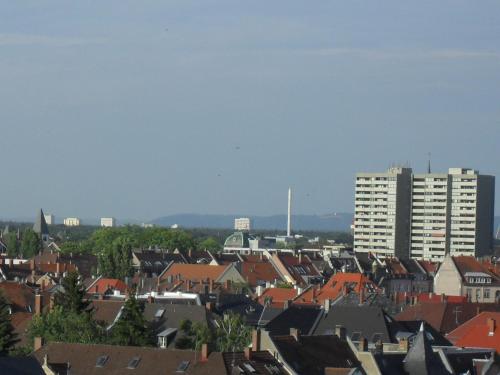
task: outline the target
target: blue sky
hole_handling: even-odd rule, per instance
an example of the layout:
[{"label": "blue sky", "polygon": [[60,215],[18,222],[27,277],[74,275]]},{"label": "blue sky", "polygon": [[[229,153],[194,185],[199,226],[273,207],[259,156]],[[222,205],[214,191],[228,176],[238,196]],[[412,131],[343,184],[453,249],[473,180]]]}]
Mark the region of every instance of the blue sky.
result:
[{"label": "blue sky", "polygon": [[[294,187],[295,213],[353,212],[353,180],[356,172],[385,170],[392,163],[409,163],[417,171],[424,171],[430,151],[435,172],[464,165],[500,177],[500,3],[495,1],[421,1],[417,2],[317,1],[177,1],[5,1],[0,3],[0,141],[2,168],[0,217],[32,216],[38,206],[59,216],[93,217],[102,215],[145,220],[173,213],[277,214],[286,212],[287,186]],[[499,198],[495,210],[500,213]]]}]

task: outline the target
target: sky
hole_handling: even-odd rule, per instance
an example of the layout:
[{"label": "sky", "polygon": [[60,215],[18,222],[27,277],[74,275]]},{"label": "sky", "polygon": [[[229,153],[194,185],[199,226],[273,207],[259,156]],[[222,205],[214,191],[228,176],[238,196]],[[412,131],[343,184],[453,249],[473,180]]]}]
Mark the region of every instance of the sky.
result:
[{"label": "sky", "polygon": [[[31,217],[41,207],[59,217],[71,216],[86,217],[110,216],[142,220],[179,213],[269,215],[286,213],[287,186],[293,188],[294,214],[318,214],[353,211],[354,179],[356,173],[383,171],[395,163],[411,165],[416,172],[424,172],[430,152],[433,171],[444,172],[450,167],[468,167],[500,177],[500,2],[452,0],[407,2],[397,1],[187,1],[28,1],[0,1],[0,153],[2,161],[0,184],[0,218]],[[500,213],[500,181],[496,183],[496,214]]]}]

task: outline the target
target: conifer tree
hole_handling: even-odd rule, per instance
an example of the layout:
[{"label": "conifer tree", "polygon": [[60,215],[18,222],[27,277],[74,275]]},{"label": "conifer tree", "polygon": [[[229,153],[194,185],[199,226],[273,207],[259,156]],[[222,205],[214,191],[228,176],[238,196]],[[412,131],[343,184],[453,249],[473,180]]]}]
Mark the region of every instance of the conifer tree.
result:
[{"label": "conifer tree", "polygon": [[17,336],[11,323],[10,315],[10,311],[8,302],[2,291],[0,291],[0,355],[7,355],[14,345],[18,341],[16,337]]},{"label": "conifer tree", "polygon": [[79,274],[75,271],[71,271],[67,276],[63,278],[61,285],[63,289],[62,291],[58,291],[55,295],[55,304],[61,307],[64,311],[68,312],[81,313],[87,310],[90,302],[85,299],[85,290],[79,279]]},{"label": "conifer tree", "polygon": [[119,318],[113,327],[111,331],[110,343],[115,345],[134,346],[149,346],[154,344],[153,334],[149,323],[145,319],[143,315],[144,305],[136,299],[134,291],[133,290],[124,305]]}]

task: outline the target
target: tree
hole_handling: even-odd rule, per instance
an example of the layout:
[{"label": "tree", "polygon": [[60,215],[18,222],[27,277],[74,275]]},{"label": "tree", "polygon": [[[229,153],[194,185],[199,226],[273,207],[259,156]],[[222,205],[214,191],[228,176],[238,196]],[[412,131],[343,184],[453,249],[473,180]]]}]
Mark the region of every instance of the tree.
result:
[{"label": "tree", "polygon": [[62,291],[58,291],[55,295],[55,304],[62,307],[63,311],[76,313],[78,314],[86,312],[90,302],[85,299],[86,291],[79,279],[79,274],[75,271],[68,274],[62,281]]},{"label": "tree", "polygon": [[220,244],[216,239],[212,237],[208,237],[199,244],[198,248],[201,250],[218,251],[222,248]]},{"label": "tree", "polygon": [[41,248],[42,244],[40,238],[32,229],[28,228],[23,231],[21,246],[21,252],[24,258],[30,258],[37,254]]},{"label": "tree", "polygon": [[9,304],[6,297],[0,289],[0,355],[7,355],[14,346],[18,341],[17,336],[11,323],[10,316],[10,309]]},{"label": "tree", "polygon": [[32,321],[29,327],[29,334],[31,338],[37,337],[41,337],[48,341],[52,341],[89,344],[102,342],[104,335],[104,329],[95,321],[90,313],[78,313],[64,310],[61,306],[55,306],[53,310],[46,314],[35,316]]},{"label": "tree", "polygon": [[245,323],[240,315],[231,312],[224,315],[222,318],[216,319],[216,350],[222,352],[228,352],[241,351],[251,343],[251,328],[245,325]]},{"label": "tree", "polygon": [[132,261],[132,248],[131,243],[126,239],[122,238],[118,238],[113,241],[113,243],[102,250],[98,257],[99,269],[102,275],[106,277],[122,279],[133,274]]},{"label": "tree", "polygon": [[18,256],[20,247],[19,246],[19,242],[17,238],[17,234],[13,232],[9,232],[6,236],[5,240],[5,244],[7,248],[7,253],[9,257],[13,258]]},{"label": "tree", "polygon": [[124,305],[119,318],[111,330],[111,336],[109,342],[114,345],[131,346],[150,346],[154,344],[154,336],[150,324],[145,319],[143,315],[144,305],[135,298],[134,292],[133,290]]},{"label": "tree", "polygon": [[177,349],[186,349],[199,350],[204,343],[211,344],[213,340],[211,332],[207,325],[199,322],[193,324],[190,320],[182,320],[180,326],[180,328],[183,333],[181,337],[177,339],[175,345]]}]

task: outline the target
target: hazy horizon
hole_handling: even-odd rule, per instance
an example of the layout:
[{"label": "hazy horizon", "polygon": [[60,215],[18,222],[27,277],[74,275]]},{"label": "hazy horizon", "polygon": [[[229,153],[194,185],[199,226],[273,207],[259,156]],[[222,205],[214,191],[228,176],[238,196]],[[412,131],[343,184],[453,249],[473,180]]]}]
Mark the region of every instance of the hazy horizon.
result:
[{"label": "hazy horizon", "polygon": [[[271,215],[286,213],[287,187],[293,187],[294,214],[320,214],[354,211],[354,177],[357,172],[385,171],[390,164],[409,162],[416,172],[424,172],[430,151],[433,171],[446,172],[449,167],[467,167],[500,177],[500,2],[449,1],[408,3],[389,0],[382,3],[278,1],[274,2],[194,1],[114,1],[104,2],[3,2],[0,6],[0,148],[3,158],[0,188],[0,217],[33,217],[40,207],[59,218],[73,216],[85,218],[109,216],[146,221],[177,213]],[[500,183],[496,183],[495,213],[500,214]]]}]

